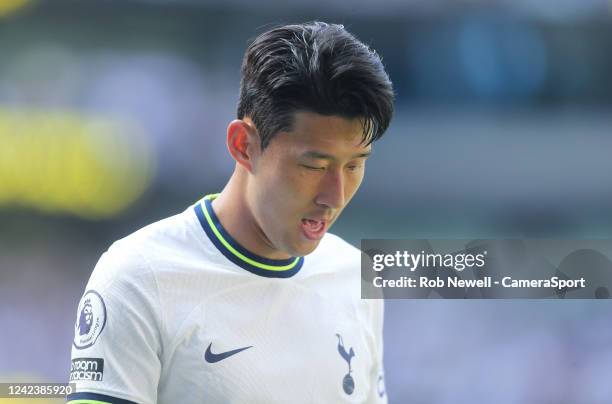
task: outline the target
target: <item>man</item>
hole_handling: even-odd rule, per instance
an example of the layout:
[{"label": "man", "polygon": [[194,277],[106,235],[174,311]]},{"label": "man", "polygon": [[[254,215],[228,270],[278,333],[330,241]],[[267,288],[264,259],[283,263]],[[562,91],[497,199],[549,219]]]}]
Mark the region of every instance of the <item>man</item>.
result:
[{"label": "man", "polygon": [[307,24],[282,26],[260,35],[248,48],[244,58],[237,118],[227,128],[227,146],[236,163],[234,173],[220,195],[209,195],[180,214],[147,227],[113,244],[96,265],[78,308],[72,355],[71,379],[77,384],[77,393],[68,397],[70,403],[301,403],[386,402],[382,361],[382,300],[360,300],[360,251],[327,231],[359,188],[372,145],[387,129],[393,110],[393,88],[377,54],[353,37],[341,26],[317,22]]}]

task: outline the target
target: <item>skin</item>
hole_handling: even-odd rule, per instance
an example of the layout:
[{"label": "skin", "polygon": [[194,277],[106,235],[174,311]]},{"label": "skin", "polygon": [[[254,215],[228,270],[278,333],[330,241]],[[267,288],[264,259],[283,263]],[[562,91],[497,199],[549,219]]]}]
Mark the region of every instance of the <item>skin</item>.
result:
[{"label": "skin", "polygon": [[213,208],[223,226],[236,241],[253,253],[270,259],[282,259],[310,254],[321,241],[309,239],[303,231],[302,218],[308,218],[326,221],[326,229],[333,224],[360,186],[365,172],[365,161],[371,150],[371,145],[365,146],[362,142],[362,125],[360,119],[349,119],[337,116],[325,116],[310,112],[299,111],[294,114],[294,123],[291,131],[278,133],[271,141],[265,150],[260,150],[260,142],[254,123],[248,118],[232,121],[227,128],[227,147],[236,164],[234,172],[221,194],[212,203]]}]

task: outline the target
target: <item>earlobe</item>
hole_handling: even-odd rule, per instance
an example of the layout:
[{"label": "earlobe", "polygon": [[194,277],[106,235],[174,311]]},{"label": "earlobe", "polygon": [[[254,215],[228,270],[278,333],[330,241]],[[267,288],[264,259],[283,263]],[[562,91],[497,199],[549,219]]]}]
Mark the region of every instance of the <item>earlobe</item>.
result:
[{"label": "earlobe", "polygon": [[248,123],[243,120],[237,119],[229,123],[227,130],[227,147],[229,152],[236,162],[252,173],[253,165],[253,154],[255,145],[253,141],[257,138],[256,134],[252,133],[254,130]]}]

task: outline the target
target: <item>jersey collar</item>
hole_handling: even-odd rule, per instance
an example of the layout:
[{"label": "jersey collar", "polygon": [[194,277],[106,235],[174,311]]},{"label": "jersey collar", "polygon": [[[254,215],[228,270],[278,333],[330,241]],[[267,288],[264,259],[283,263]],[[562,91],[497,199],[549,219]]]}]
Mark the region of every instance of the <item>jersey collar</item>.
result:
[{"label": "jersey collar", "polygon": [[287,278],[296,274],[302,266],[304,261],[304,257],[294,257],[282,260],[270,259],[259,256],[249,251],[236,242],[222,226],[212,207],[212,201],[220,194],[212,194],[206,196],[199,202],[195,205],[194,209],[202,227],[209,238],[219,251],[232,262],[246,270],[260,276],[279,278]]}]

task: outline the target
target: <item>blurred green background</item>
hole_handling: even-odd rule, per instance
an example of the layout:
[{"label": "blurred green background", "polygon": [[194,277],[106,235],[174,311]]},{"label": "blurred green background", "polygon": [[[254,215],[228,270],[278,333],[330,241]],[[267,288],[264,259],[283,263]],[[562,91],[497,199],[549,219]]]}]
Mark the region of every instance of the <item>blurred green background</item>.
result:
[{"label": "blurred green background", "polygon": [[[183,210],[205,194],[220,191],[234,165],[225,148],[225,127],[235,116],[241,58],[250,38],[277,24],[317,20],[340,23],[380,53],[397,91],[396,115],[388,132],[375,147],[362,188],[332,230],[358,246],[360,238],[479,238],[483,237],[612,238],[612,2],[608,0],[464,0],[294,1],[194,0],[68,1],[0,0],[0,380],[64,381],[68,377],[72,336],[78,299],[99,256],[114,241],[147,224]],[[603,301],[412,301],[387,301],[385,332],[386,381],[391,403],[612,403],[612,391],[607,380],[612,372],[612,307]]]}]

